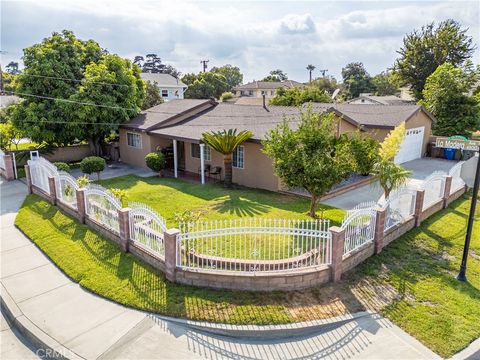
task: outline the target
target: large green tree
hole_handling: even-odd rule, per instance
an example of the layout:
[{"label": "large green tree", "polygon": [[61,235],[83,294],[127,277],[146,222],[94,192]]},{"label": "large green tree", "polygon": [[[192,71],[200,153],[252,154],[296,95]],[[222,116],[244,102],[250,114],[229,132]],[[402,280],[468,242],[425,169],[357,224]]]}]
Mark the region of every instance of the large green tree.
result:
[{"label": "large green tree", "polygon": [[225,65],[221,67],[213,67],[210,72],[219,74],[224,76],[228,85],[228,89],[225,91],[231,91],[234,87],[239,85],[242,84],[243,80],[243,75],[238,67],[228,64]]},{"label": "large green tree", "polygon": [[426,107],[437,119],[433,126],[433,134],[442,136],[463,135],[470,138],[472,131],[480,129],[480,108],[475,98],[467,95],[469,91],[479,78],[478,70],[474,71],[472,66],[468,66],[464,69],[457,67],[449,63],[445,63],[437,68],[433,74],[428,77],[423,93],[423,99],[420,103]]},{"label": "large green tree", "polygon": [[341,86],[333,76],[328,76],[324,77],[318,78],[312,81],[310,85],[314,87],[316,87],[327,92],[327,93],[332,94],[337,89],[341,88]]},{"label": "large green tree", "polygon": [[383,72],[374,76],[372,79],[372,83],[375,90],[375,94],[379,96],[394,95],[398,94],[399,92],[397,80],[395,76],[392,72]]},{"label": "large green tree", "polygon": [[60,33],[53,33],[51,37],[45,39],[41,42],[25,49],[23,58],[24,66],[22,74],[17,75],[14,82],[15,93],[24,99],[21,103],[15,104],[11,116],[12,123],[23,132],[22,133],[33,141],[39,143],[45,142],[49,144],[68,144],[74,141],[79,135],[74,126],[66,126],[65,121],[73,121],[71,114],[71,108],[65,101],[77,92],[80,86],[80,81],[88,64],[99,61],[102,56],[102,50],[97,42],[91,40],[83,41],[75,37],[71,31],[64,30]]},{"label": "large green tree", "polygon": [[183,76],[182,81],[189,86],[185,94],[185,98],[202,99],[215,98],[219,99],[222,94],[228,90],[229,86],[225,77],[225,76],[219,73],[206,72],[202,72],[197,74],[190,73]]},{"label": "large green tree", "polygon": [[332,102],[331,97],[325,91],[313,86],[308,86],[303,88],[297,87],[292,88],[288,89],[280,88],[277,91],[276,96],[270,99],[270,105],[291,106],[299,106],[305,103],[310,102],[316,102],[325,103]]},{"label": "large green tree", "polygon": [[463,29],[459,23],[449,18],[448,20],[441,22],[436,27],[433,22],[405,36],[403,40],[403,45],[398,52],[399,56],[394,65],[395,70],[404,85],[410,85],[417,100],[422,98],[423,91],[427,78],[436,70],[439,65],[448,62],[456,67],[463,65],[472,55],[475,49],[472,38],[466,34],[468,29]]},{"label": "large green tree", "polygon": [[146,94],[145,92],[145,97],[142,104],[141,109],[144,110],[148,109],[155,106],[163,103],[164,102],[162,97],[160,94],[158,84],[159,83],[155,82],[146,81],[145,84],[145,88]]},{"label": "large green tree", "polygon": [[288,78],[287,74],[282,70],[281,69],[278,69],[270,71],[269,75],[262,79],[262,81],[279,82],[287,80]]},{"label": "large green tree", "polygon": [[[355,168],[355,160],[351,152],[347,151],[348,147],[342,145],[335,135],[336,120],[333,113],[325,113],[321,114],[313,111],[311,105],[301,112],[300,119],[286,119],[274,129],[270,130],[262,143],[265,153],[272,159],[275,171],[285,185],[292,187],[299,187],[305,189],[311,195],[310,216],[315,217],[316,208],[318,200],[336,184],[347,177]],[[300,120],[295,130],[292,122]]]},{"label": "large green tree", "polygon": [[374,91],[374,87],[372,83],[372,79],[361,62],[353,62],[346,65],[342,70],[342,75],[346,93],[348,99],[356,98],[362,93],[368,93]]}]

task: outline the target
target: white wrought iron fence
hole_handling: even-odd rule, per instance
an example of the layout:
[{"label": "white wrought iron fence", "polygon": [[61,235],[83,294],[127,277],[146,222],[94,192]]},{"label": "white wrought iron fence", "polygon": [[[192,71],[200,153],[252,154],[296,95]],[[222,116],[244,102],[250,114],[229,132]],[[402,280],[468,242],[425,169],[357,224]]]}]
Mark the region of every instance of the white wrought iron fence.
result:
[{"label": "white wrought iron fence", "polygon": [[43,191],[48,194],[50,193],[48,178],[53,177],[58,178],[58,171],[56,167],[51,163],[47,160],[41,157],[38,157],[28,161],[29,168],[30,170],[31,180],[32,184]]},{"label": "white wrought iron fence", "polygon": [[385,219],[385,223],[384,230],[386,231],[398,224],[402,223],[404,221],[415,214],[416,193],[417,193],[415,189],[406,188],[402,188],[395,191],[390,195],[388,199],[383,201],[380,205],[386,210]]},{"label": "white wrought iron fence", "polygon": [[119,233],[119,225],[118,210],[121,209],[121,201],[109,191],[100,185],[93,184],[89,184],[85,191],[85,208],[88,218],[104,226],[117,234]]},{"label": "white wrought iron fence", "polygon": [[328,220],[290,220],[245,218],[233,220],[186,223],[180,224],[181,233],[177,238],[177,266],[186,269],[202,269],[212,271],[264,272],[288,271],[300,268],[308,268],[331,263],[331,239]]},{"label": "white wrought iron fence", "polygon": [[1,149],[0,152],[0,168],[5,170],[5,162],[4,158],[5,154]]},{"label": "white wrought iron fence", "polygon": [[64,204],[72,208],[76,209],[77,207],[76,190],[80,189],[75,178],[68,173],[64,171],[58,171],[58,176],[56,179],[56,190],[57,194],[56,195],[58,200]]},{"label": "white wrought iron fence", "polygon": [[427,209],[442,199],[444,194],[445,184],[445,179],[446,173],[442,171],[437,171],[426,177],[422,185],[421,189],[425,191],[423,206],[423,210]]},{"label": "white wrought iron fence", "polygon": [[461,175],[462,167],[464,162],[459,162],[450,169],[449,174],[451,177],[452,175],[452,181],[451,185],[450,194],[452,194],[457,191],[461,189],[465,186],[465,182],[462,178]]},{"label": "white wrought iron fence", "polygon": [[342,223],[341,227],[345,232],[344,251],[344,255],[348,254],[374,239],[376,216],[376,203],[373,202],[371,207],[360,207],[356,209],[349,210]]},{"label": "white wrought iron fence", "polygon": [[164,244],[164,233],[167,229],[165,219],[152,209],[144,204],[131,202],[133,203],[129,203],[130,210],[129,214],[130,234],[130,239],[133,241],[141,244],[160,256],[162,258],[164,258],[165,251]]}]

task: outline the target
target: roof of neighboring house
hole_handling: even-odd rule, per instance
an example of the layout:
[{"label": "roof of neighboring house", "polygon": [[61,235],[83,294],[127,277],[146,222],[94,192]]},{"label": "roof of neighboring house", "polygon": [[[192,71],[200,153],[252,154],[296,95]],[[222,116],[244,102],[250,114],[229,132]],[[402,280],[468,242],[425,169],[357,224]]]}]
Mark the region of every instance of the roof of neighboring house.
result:
[{"label": "roof of neighboring house", "polygon": [[143,80],[153,82],[151,83],[157,82],[158,86],[173,87],[182,87],[186,88],[188,86],[185,84],[180,80],[176,78],[169,74],[157,73],[141,73],[140,76]]},{"label": "roof of neighboring house", "polygon": [[3,95],[1,96],[0,97],[0,107],[6,107],[12,104],[20,102],[22,100],[20,97],[13,95]]},{"label": "roof of neighboring house", "polygon": [[279,82],[271,81],[255,81],[242,85],[233,88],[233,90],[246,90],[267,89],[276,89],[281,87],[290,88],[296,87],[298,86],[302,86],[303,84],[293,80],[286,80],[284,81]]},{"label": "roof of neighboring house", "polygon": [[412,102],[393,95],[383,96],[365,95],[361,95],[357,98],[355,98],[347,102],[349,103],[360,100],[368,100],[372,102],[378,103],[380,105],[396,105],[413,104]]},{"label": "roof of neighboring house", "polygon": [[[248,105],[263,106],[263,98],[261,97],[255,97],[245,96],[241,96],[235,101],[235,105]],[[268,100],[268,98],[265,100],[268,105],[269,98]]]}]

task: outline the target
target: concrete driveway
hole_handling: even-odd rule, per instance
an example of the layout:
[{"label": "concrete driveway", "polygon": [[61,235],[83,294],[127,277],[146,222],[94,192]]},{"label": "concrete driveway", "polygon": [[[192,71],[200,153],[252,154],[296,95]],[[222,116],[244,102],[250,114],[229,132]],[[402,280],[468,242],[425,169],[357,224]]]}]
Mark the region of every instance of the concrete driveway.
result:
[{"label": "concrete driveway", "polygon": [[[347,210],[351,209],[360,202],[371,201],[377,202],[383,195],[383,191],[377,182],[355,189],[330,199],[322,202],[325,204]],[[447,172],[458,162],[442,159],[423,158],[401,164],[408,170],[412,171],[411,179],[409,185],[416,187],[427,177],[432,173],[436,171],[443,171]]]}]

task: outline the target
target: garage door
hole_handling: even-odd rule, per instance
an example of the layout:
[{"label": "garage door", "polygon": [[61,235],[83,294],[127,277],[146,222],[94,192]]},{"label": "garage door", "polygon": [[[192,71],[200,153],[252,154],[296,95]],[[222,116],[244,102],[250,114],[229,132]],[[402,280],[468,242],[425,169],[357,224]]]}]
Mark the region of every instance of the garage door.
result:
[{"label": "garage door", "polygon": [[394,160],[398,164],[421,158],[422,154],[425,127],[419,127],[417,128],[407,129],[405,138],[401,145],[400,150]]}]

